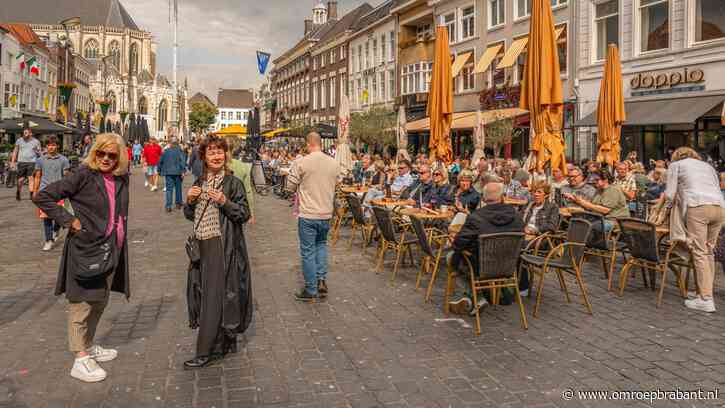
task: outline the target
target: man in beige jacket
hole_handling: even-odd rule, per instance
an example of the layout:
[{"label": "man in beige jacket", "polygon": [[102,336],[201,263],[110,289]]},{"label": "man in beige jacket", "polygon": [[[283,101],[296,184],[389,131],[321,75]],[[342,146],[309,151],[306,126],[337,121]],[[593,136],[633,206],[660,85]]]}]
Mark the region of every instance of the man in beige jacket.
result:
[{"label": "man in beige jacket", "polygon": [[320,135],[312,131],[306,138],[309,154],[299,159],[294,161],[287,180],[287,190],[298,193],[299,205],[298,230],[305,287],[295,294],[296,299],[300,301],[313,302],[320,297],[325,297],[328,291],[326,282],[327,272],[327,237],[333,212],[335,190],[337,179],[341,171],[339,164],[331,157],[322,152]]}]

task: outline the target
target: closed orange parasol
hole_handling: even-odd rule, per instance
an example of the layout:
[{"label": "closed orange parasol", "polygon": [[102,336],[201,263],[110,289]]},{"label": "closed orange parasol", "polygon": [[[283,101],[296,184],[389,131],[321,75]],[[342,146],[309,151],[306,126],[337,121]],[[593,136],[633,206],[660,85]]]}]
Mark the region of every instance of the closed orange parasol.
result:
[{"label": "closed orange parasol", "polygon": [[624,103],[622,73],[618,47],[614,44],[610,44],[608,48],[604,74],[601,85],[597,111],[598,135],[598,148],[597,161],[607,163],[611,165],[620,160],[621,148],[620,144],[622,123],[626,120]]},{"label": "closed orange parasol", "polygon": [[560,168],[565,175],[567,171],[564,152],[565,146],[561,133],[563,118],[563,96],[559,62],[553,18],[550,0],[532,0],[528,53],[521,93],[520,107],[530,111],[530,119],[534,136],[531,148],[534,159],[531,167],[542,173],[547,162],[551,169]]},{"label": "closed orange parasol", "polygon": [[429,146],[432,158],[439,159],[447,163],[452,162],[451,135],[450,136],[453,111],[453,102],[451,64],[447,27],[437,27],[436,32],[435,48],[433,68],[427,109],[430,120],[430,137]]}]

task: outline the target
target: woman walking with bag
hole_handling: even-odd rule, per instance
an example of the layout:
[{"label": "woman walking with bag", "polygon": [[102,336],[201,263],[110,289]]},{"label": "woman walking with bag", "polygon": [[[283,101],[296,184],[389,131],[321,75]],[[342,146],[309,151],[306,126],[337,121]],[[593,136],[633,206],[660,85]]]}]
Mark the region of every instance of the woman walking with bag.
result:
[{"label": "woman walking with bag", "polygon": [[[128,161],[124,140],[116,134],[100,134],[96,139],[81,167],[64,179],[50,184],[38,193],[33,202],[49,217],[70,231],[65,243],[55,293],[59,295],[65,293],[69,303],[68,328],[69,349],[76,357],[70,376],[86,382],[95,382],[105,380],[107,373],[96,363],[110,361],[116,358],[118,352],[94,344],[95,331],[108,301],[110,291],[124,293],[127,299],[130,295],[126,237],[129,195],[128,184]],[[70,200],[75,216],[56,203],[62,200]]]},{"label": "woman walking with bag", "polygon": [[244,186],[228,169],[230,158],[229,148],[225,139],[209,136],[200,144],[199,155],[203,165],[203,172],[188,192],[184,213],[187,219],[193,222],[193,235],[186,244],[192,263],[192,269],[197,268],[199,272],[200,304],[197,322],[191,321],[191,327],[198,326],[196,357],[184,363],[185,369],[202,368],[230,353],[237,352],[236,335],[245,331],[251,321],[252,313],[251,271],[244,237],[243,226],[250,218],[250,212],[246,198]]}]

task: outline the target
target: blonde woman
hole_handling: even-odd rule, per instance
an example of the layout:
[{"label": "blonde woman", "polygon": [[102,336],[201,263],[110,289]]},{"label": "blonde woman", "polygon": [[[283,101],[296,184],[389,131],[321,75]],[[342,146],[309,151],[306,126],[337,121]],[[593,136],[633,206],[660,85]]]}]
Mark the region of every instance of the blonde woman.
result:
[{"label": "blonde woman", "polygon": [[723,214],[722,209],[725,205],[725,201],[721,192],[719,176],[713,167],[701,159],[699,155],[692,149],[688,147],[680,147],[672,154],[672,163],[668,169],[665,196],[668,201],[674,200],[676,195],[679,196],[687,231],[687,239],[692,251],[696,273],[697,293],[691,294],[685,302],[685,306],[692,309],[710,313],[715,311],[715,306],[713,298],[714,264],[714,257],[713,253],[723,222]]},{"label": "blonde woman", "polygon": [[[123,293],[128,298],[130,294],[126,237],[129,200],[128,157],[123,139],[117,134],[100,134],[96,139],[81,167],[67,177],[49,185],[39,192],[34,200],[35,204],[53,220],[69,230],[62,256],[55,294],[60,295],[64,293],[69,302],[68,329],[69,350],[76,356],[70,375],[84,382],[98,382],[106,378],[106,372],[97,363],[111,361],[117,357],[117,350],[106,349],[94,343],[95,332],[108,301],[110,291]],[[75,214],[56,204],[61,200],[69,200]]]}]

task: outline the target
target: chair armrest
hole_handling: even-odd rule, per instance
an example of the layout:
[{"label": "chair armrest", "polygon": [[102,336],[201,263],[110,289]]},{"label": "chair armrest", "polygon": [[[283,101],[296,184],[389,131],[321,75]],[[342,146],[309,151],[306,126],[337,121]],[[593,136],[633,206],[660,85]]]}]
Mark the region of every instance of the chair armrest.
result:
[{"label": "chair armrest", "polygon": [[575,247],[581,247],[585,248],[587,244],[581,243],[564,242],[558,245],[551,250],[550,250],[545,259],[542,268],[545,269],[548,267],[550,262],[555,259],[561,256],[557,254],[563,254],[564,249]]}]

